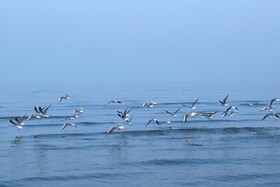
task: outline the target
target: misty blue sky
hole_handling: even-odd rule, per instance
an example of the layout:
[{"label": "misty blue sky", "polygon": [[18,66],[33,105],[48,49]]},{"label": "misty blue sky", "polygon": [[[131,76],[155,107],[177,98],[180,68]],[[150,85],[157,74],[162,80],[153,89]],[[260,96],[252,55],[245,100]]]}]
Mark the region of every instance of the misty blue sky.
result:
[{"label": "misty blue sky", "polygon": [[24,1],[16,0],[3,1],[0,7],[0,65],[0,83],[7,82],[56,82],[68,82],[123,81],[127,80],[136,81],[209,81],[249,81],[272,80],[279,81],[280,58],[280,0],[213,0],[209,1],[195,0],[104,0],[100,1],[88,0],[28,0]]}]

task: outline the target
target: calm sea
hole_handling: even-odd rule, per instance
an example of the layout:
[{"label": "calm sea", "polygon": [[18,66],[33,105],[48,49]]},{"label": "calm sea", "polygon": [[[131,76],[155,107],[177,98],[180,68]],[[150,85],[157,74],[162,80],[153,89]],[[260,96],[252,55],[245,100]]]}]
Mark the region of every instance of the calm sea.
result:
[{"label": "calm sea", "polygon": [[[224,83],[184,82],[170,83],[159,82],[155,83],[108,83],[76,84],[2,84],[0,98],[0,186],[130,186],[280,186],[280,120],[270,118],[260,121],[268,111],[260,112],[262,108],[268,105],[271,98],[280,97],[280,85],[257,83]],[[24,127],[20,130],[16,129],[8,120],[24,114],[35,114],[34,107],[50,105],[48,112],[49,118],[25,120]],[[182,123],[182,117],[184,113],[190,110],[188,106],[199,97],[195,112],[217,111],[212,121],[200,116],[190,117],[186,123]],[[221,115],[226,108],[219,104],[219,100],[223,99],[229,93],[228,104],[238,106],[239,112],[221,119]],[[127,108],[133,108],[129,116],[133,116],[130,126],[117,115],[117,110],[123,111]],[[80,117],[73,120],[65,120],[77,107],[82,107],[86,110]],[[112,125],[124,125],[125,128],[108,135],[107,131]],[[147,122],[154,118],[163,121],[171,121],[171,124],[158,125],[153,122],[146,126]],[[158,103],[154,108],[143,108],[142,103],[152,101]],[[58,98],[68,93],[74,98],[58,103]],[[66,122],[76,123],[77,128],[70,126],[61,131],[61,127]],[[165,112],[165,109],[172,112],[182,107],[175,118]],[[105,104],[114,99],[121,100],[121,104]],[[280,112],[280,102],[275,102],[275,112]]]}]

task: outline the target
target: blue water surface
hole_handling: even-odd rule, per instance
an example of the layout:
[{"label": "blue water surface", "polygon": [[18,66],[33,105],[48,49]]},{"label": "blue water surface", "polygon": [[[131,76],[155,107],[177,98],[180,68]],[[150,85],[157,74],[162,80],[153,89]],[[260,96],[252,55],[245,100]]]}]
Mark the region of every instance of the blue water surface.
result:
[{"label": "blue water surface", "polygon": [[[105,83],[62,84],[27,84],[13,85],[3,84],[0,96],[0,174],[0,186],[134,186],[280,186],[280,120],[272,118],[261,120],[268,111],[261,112],[262,108],[267,106],[272,98],[279,97],[280,86],[270,83],[256,83],[218,82],[212,83],[192,82],[116,83]],[[48,112],[49,118],[25,120],[23,128],[19,131],[8,121],[24,114],[35,114],[34,107],[45,106],[51,104]],[[190,117],[186,123],[182,123],[183,114],[191,110],[189,106],[199,97],[195,112],[216,111],[214,119],[209,120],[200,116]],[[239,113],[221,119],[222,113],[227,109],[219,104],[219,100],[223,99],[229,93],[228,104],[238,107]],[[133,108],[129,115],[133,117],[130,125],[117,116],[117,110],[123,111],[127,108]],[[77,107],[82,107],[86,110],[80,117],[73,120],[65,120]],[[172,123],[159,125],[152,123],[146,126],[147,122],[154,118]],[[115,125],[124,125],[124,129],[107,134],[108,129]],[[58,103],[58,98],[68,93],[74,98]],[[142,107],[143,103],[152,101],[158,104],[153,108]],[[66,122],[75,123],[77,128],[70,126],[61,131],[61,127]],[[165,111],[174,111],[181,108],[175,119]],[[121,104],[107,103],[114,99],[122,100]],[[280,107],[274,109],[275,113],[280,112]],[[274,106],[279,106],[280,102],[275,102]]]}]

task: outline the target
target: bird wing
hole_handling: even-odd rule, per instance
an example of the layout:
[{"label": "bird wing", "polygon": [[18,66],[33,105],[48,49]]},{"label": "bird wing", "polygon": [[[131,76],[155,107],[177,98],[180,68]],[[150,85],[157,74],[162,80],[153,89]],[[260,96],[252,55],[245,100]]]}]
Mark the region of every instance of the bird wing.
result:
[{"label": "bird wing", "polygon": [[43,108],[44,115],[45,114],[46,114],[51,105],[52,104],[48,105],[48,106]]},{"label": "bird wing", "polygon": [[44,111],[43,110],[39,105],[38,109],[39,107],[39,112],[43,114],[44,114]]},{"label": "bird wing", "polygon": [[166,110],[165,112],[171,115],[172,115],[174,114]]},{"label": "bird wing", "polygon": [[36,106],[35,105],[34,110],[37,112],[35,113],[39,113],[39,112]]},{"label": "bird wing", "polygon": [[62,101],[63,97],[59,97],[59,99],[58,103],[60,103]]},{"label": "bird wing", "polygon": [[107,134],[110,134],[120,126],[112,126],[107,132]]},{"label": "bird wing", "polygon": [[271,115],[270,113],[266,115],[260,120],[263,120],[267,118],[267,117]]},{"label": "bird wing", "polygon": [[9,120],[9,122],[15,125],[17,125],[17,123],[13,122],[15,121]]},{"label": "bird wing", "polygon": [[183,123],[185,123],[187,121],[189,114],[190,113],[185,113],[183,117]]},{"label": "bird wing", "polygon": [[131,121],[133,117],[133,114],[130,119],[129,118],[128,123],[131,123]]},{"label": "bird wing", "polygon": [[65,123],[60,130],[64,130],[62,129],[66,128],[66,126],[70,125],[67,123]]},{"label": "bird wing", "polygon": [[175,115],[181,108],[181,107],[177,109],[174,113]]},{"label": "bird wing", "polygon": [[153,121],[155,121],[155,119],[152,119],[148,121],[146,125],[147,126],[148,125]]},{"label": "bird wing", "polygon": [[229,93],[223,100],[224,105],[225,104],[229,96]]},{"label": "bird wing", "polygon": [[197,103],[199,99],[199,98],[195,100],[197,101],[194,101],[191,107],[192,109],[196,103]]}]

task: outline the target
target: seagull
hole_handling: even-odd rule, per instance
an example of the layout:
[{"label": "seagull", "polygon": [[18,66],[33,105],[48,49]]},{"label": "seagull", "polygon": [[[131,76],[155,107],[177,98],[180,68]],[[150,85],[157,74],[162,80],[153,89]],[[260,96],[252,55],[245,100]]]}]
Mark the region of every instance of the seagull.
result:
[{"label": "seagull", "polygon": [[150,103],[145,103],[141,106],[143,107],[152,108],[154,108],[155,104],[156,105],[158,104],[154,102],[148,102]]},{"label": "seagull", "polygon": [[267,118],[267,117],[271,117],[269,118],[274,117],[275,119],[279,119],[280,118],[279,114],[277,114],[272,112],[270,113],[269,113],[262,118],[261,120],[263,120]]},{"label": "seagull", "polygon": [[16,121],[14,121],[10,119],[9,122],[13,124],[14,126],[20,130],[20,128],[21,130],[24,124],[23,121],[25,118],[27,114],[22,115],[24,116],[18,117],[17,116],[14,120]]},{"label": "seagull", "polygon": [[67,100],[73,98],[73,96],[67,94],[67,95],[59,97],[59,99],[58,103],[60,103],[62,100],[63,99]]},{"label": "seagull", "polygon": [[116,104],[123,103],[121,101],[117,100],[111,100],[113,101],[109,101],[106,105],[107,105],[111,103],[118,103]]},{"label": "seagull", "polygon": [[85,110],[83,108],[79,107],[79,108],[74,110],[72,115],[70,116],[66,116],[66,119],[60,121],[70,120],[73,120],[80,117],[78,116],[81,115]]},{"label": "seagull", "polygon": [[216,111],[212,112],[204,112],[202,113],[202,117],[206,117],[208,119],[212,119],[215,117],[213,115],[217,113]]},{"label": "seagull", "polygon": [[65,123],[60,130],[62,130],[68,126],[72,126],[77,128],[76,124],[72,123]]},{"label": "seagull", "polygon": [[271,100],[268,107],[261,108],[263,109],[261,111],[269,110],[271,113],[273,109],[274,108],[277,106],[273,106],[273,102],[278,101],[280,101],[280,98],[275,98],[271,99]]},{"label": "seagull", "polygon": [[[49,117],[47,114],[48,109],[50,108],[51,104],[42,108],[39,106],[39,112],[41,115],[41,117]],[[35,108],[36,108],[36,107],[35,106]]]},{"label": "seagull", "polygon": [[222,118],[223,118],[228,115],[232,116],[234,114],[232,113],[237,113],[238,112],[238,108],[235,106],[231,106],[227,108],[225,112],[224,111],[221,117]]},{"label": "seagull", "polygon": [[26,119],[29,120],[33,117],[40,118],[45,118],[49,117],[47,114],[48,109],[50,108],[51,104],[50,105],[43,107],[43,108],[39,106],[37,110],[37,108],[35,105],[34,109],[36,113],[35,115],[32,114]]},{"label": "seagull", "polygon": [[220,99],[219,101],[221,105],[222,106],[228,107],[227,106],[229,105],[226,103],[229,96],[229,94],[221,101]]},{"label": "seagull", "polygon": [[174,119],[177,115],[176,116],[177,112],[182,108],[178,108],[175,112],[170,112],[166,110],[166,114],[167,113],[174,117]]},{"label": "seagull", "polygon": [[118,111],[117,110],[117,115],[125,121],[128,122],[129,121],[128,116],[129,118],[129,114],[133,108],[129,109],[131,110],[126,110],[129,108],[126,108],[124,112]]},{"label": "seagull", "polygon": [[159,120],[155,118],[150,120],[149,120],[147,124],[146,125],[146,126],[150,124],[152,122],[156,122],[158,126],[159,125],[166,123],[169,124],[172,122],[168,121],[159,121]]},{"label": "seagull", "polygon": [[73,116],[77,116],[83,114],[81,113],[85,112],[85,109],[81,107],[78,108],[73,111]]},{"label": "seagull", "polygon": [[124,129],[124,126],[116,125],[117,126],[112,126],[107,132],[107,134],[111,134],[113,131],[118,130]]}]

